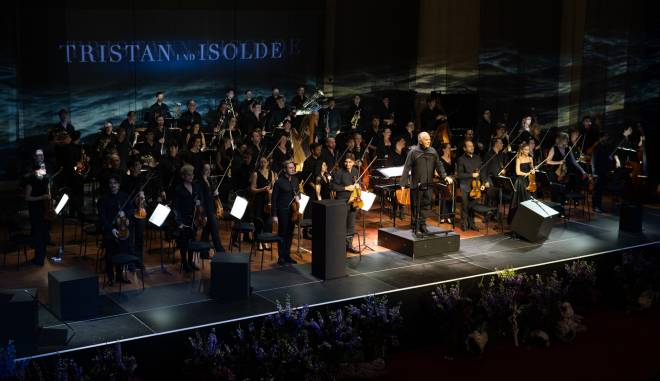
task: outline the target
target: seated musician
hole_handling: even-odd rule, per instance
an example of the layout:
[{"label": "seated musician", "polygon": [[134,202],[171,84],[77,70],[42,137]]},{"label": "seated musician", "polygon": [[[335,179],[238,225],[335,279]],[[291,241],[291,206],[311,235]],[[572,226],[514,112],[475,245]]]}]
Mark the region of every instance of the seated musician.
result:
[{"label": "seated musician", "polygon": [[123,232],[127,231],[130,225],[128,217],[134,213],[134,204],[129,201],[129,196],[125,193],[120,191],[120,176],[113,175],[109,177],[107,185],[109,192],[103,195],[98,201],[97,207],[99,214],[99,221],[102,227],[103,241],[106,255],[105,256],[106,271],[108,278],[108,285],[112,286],[115,281],[123,283],[130,283],[130,280],[124,278],[122,274],[122,269],[120,265],[115,266],[113,273],[112,256],[123,254],[133,254],[131,244],[129,237],[124,237]]},{"label": "seated musician", "polygon": [[73,125],[70,123],[68,110],[62,109],[58,112],[59,122],[48,130],[48,135],[49,141],[53,141],[57,136],[72,136],[75,131],[76,131]]},{"label": "seated musician", "polygon": [[183,271],[188,272],[200,270],[193,261],[193,253],[188,251],[189,243],[195,236],[195,229],[204,227],[195,226],[195,209],[200,206],[203,208],[207,203],[206,196],[202,185],[198,182],[193,182],[195,169],[190,165],[185,164],[181,169],[180,174],[183,182],[175,188],[173,203],[173,207],[176,223],[179,230],[179,234],[177,240],[177,247],[180,249]]},{"label": "seated musician", "polygon": [[288,162],[285,167],[286,171],[284,175],[279,177],[273,186],[272,199],[273,223],[278,224],[278,235],[283,241],[278,245],[278,265],[294,264],[298,263],[290,256],[294,229],[292,207],[294,200],[299,202],[299,197],[297,196],[299,180],[296,175],[296,165],[292,162]]},{"label": "seated musician", "polygon": [[[438,174],[442,180],[451,185],[452,179],[448,176],[436,150],[431,145],[431,137],[427,132],[423,132],[418,135],[419,145],[411,147],[408,153],[401,178],[401,183],[402,187],[410,187],[410,195],[412,211],[411,227],[415,233],[428,233],[428,229],[426,225],[426,220],[431,211],[433,200],[433,187],[430,186],[433,182],[434,177]],[[416,209],[419,203],[419,210]]]},{"label": "seated musician", "polygon": [[462,231],[473,230],[478,230],[474,221],[474,209],[477,199],[469,195],[473,189],[473,180],[480,182],[482,186],[475,190],[482,190],[490,185],[483,171],[481,158],[475,154],[475,148],[472,140],[465,140],[463,144],[463,149],[464,153],[458,158],[457,162],[456,177],[459,182],[461,192],[462,204],[461,225]]},{"label": "seated musician", "polygon": [[358,169],[354,166],[355,162],[355,158],[353,154],[347,152],[344,158],[343,166],[338,170],[334,176],[332,184],[332,188],[336,193],[336,199],[346,201],[348,210],[347,214],[346,227],[347,238],[346,239],[346,250],[352,253],[359,253],[359,251],[353,247],[352,243],[354,234],[355,221],[357,209],[347,203],[356,186],[361,186],[355,183],[359,176]]}]

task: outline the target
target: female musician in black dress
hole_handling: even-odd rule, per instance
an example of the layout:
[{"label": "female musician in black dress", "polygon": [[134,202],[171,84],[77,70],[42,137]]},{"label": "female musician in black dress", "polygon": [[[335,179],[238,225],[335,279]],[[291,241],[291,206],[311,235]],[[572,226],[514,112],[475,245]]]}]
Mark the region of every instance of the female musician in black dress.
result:
[{"label": "female musician in black dress", "polygon": [[43,151],[39,149],[35,151],[35,161],[31,172],[24,178],[25,200],[27,201],[28,207],[31,230],[31,237],[34,243],[35,255],[32,263],[43,267],[47,249],[47,244],[49,240],[49,224],[46,219],[50,212],[51,204],[51,198],[49,192],[49,180],[43,160]]},{"label": "female musician in black dress", "polygon": [[273,186],[278,177],[271,171],[268,159],[262,156],[259,160],[259,169],[253,173],[250,178],[250,192],[253,196],[252,207],[253,221],[260,220],[263,225],[263,232],[272,233],[272,228],[271,207],[270,198]]},{"label": "female musician in black dress", "polygon": [[316,194],[317,200],[331,199],[332,178],[328,170],[327,163],[323,161],[321,164],[320,174],[316,178],[314,182],[314,186]]},{"label": "female musician in black dress", "polygon": [[[451,217],[444,217],[452,212],[452,195],[449,186],[441,188],[439,196],[442,198],[441,209],[441,214],[440,223],[452,223]],[[452,156],[451,143],[442,143],[440,148],[441,148],[440,160],[448,176],[453,176],[455,173],[455,162]]]},{"label": "female musician in black dress", "polygon": [[511,203],[508,216],[509,225],[512,222],[518,207],[523,202],[529,200],[531,196],[528,190],[529,182],[529,176],[531,173],[535,173],[534,164],[530,149],[529,143],[522,143],[518,150],[515,162],[516,179],[514,185],[514,193],[512,197]]},{"label": "female musician in black dress", "polygon": [[284,167],[284,163],[292,159],[293,155],[293,152],[290,146],[291,145],[288,139],[288,134],[282,134],[279,139],[277,145],[274,149],[272,155],[272,169],[276,174],[280,174],[280,173]]}]

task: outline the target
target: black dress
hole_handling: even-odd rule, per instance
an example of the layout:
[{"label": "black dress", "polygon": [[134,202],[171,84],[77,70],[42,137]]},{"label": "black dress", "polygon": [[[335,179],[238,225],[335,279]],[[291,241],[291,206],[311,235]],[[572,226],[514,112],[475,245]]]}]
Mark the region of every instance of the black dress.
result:
[{"label": "black dress", "polygon": [[[517,176],[514,185],[514,193],[512,197],[508,219],[510,224],[512,220],[519,205],[523,202],[528,200],[532,197],[527,189],[528,184],[529,184],[527,176]],[[520,163],[520,171],[525,173],[529,173],[532,168],[532,164],[528,162],[529,163]]]},{"label": "black dress", "polygon": [[[268,202],[268,192],[259,192],[254,194],[253,203],[253,213],[255,221],[258,217],[263,223],[265,233],[266,232],[272,232],[272,224],[270,216],[270,213],[266,213],[265,208]],[[256,188],[263,188],[269,185],[273,186],[273,173],[269,170],[268,178],[264,177],[261,171],[256,171],[257,176],[256,183]]]}]

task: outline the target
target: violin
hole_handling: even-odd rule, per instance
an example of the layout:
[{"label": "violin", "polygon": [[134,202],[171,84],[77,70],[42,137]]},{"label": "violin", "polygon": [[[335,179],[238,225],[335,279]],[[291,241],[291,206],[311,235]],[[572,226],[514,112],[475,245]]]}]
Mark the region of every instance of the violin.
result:
[{"label": "violin", "polygon": [[[224,212],[222,202],[221,202],[219,194],[215,196],[214,204],[215,202],[215,215],[217,219],[222,219]],[[230,166],[228,165],[223,175],[215,189],[213,193],[216,193],[224,180],[230,169]]]},{"label": "violin", "polygon": [[198,233],[200,233],[202,229],[206,226],[207,222],[207,217],[199,199],[195,200],[195,206],[193,219],[193,223]]},{"label": "violin", "polygon": [[[291,217],[292,219],[292,223],[294,224],[298,224],[300,223],[302,219],[302,215],[300,212],[300,203],[295,196],[292,200],[290,207],[292,215]],[[303,191],[304,183],[299,183],[299,185],[298,194],[303,193]]]},{"label": "violin", "polygon": [[[482,185],[481,181],[479,177],[473,177],[471,183],[471,189],[469,195],[471,198],[476,199],[481,198]],[[476,170],[475,173],[479,173]]]},{"label": "violin", "polygon": [[147,216],[147,214],[145,206],[146,201],[144,195],[140,195],[138,198],[137,203],[137,209],[134,213],[134,217],[138,219],[145,219]]},{"label": "violin", "polygon": [[84,148],[81,148],[81,157],[74,167],[74,170],[76,174],[82,176],[86,176],[89,172],[90,168],[88,155],[85,152]]},{"label": "violin", "polygon": [[528,175],[528,184],[526,188],[530,193],[535,193],[537,190],[537,185],[535,179],[535,174],[534,172],[530,172]]},{"label": "violin", "polygon": [[120,240],[124,240],[128,239],[130,234],[128,229],[129,221],[126,215],[123,210],[120,210],[115,221],[117,232],[118,230],[117,237]]},{"label": "violin", "polygon": [[364,202],[361,198],[361,188],[359,184],[357,182],[355,178],[354,179],[354,187],[352,192],[350,196],[349,197],[349,202],[352,206],[355,209],[359,209],[363,207],[364,206]]}]

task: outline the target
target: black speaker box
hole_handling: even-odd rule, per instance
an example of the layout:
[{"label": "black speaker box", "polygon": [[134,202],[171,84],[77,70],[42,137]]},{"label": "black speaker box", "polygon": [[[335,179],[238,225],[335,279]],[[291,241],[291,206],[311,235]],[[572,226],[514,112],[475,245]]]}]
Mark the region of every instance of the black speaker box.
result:
[{"label": "black speaker box", "polygon": [[212,298],[223,300],[238,300],[248,298],[250,295],[251,282],[250,277],[250,258],[248,254],[242,253],[218,253],[211,259],[211,279],[210,294]]},{"label": "black speaker box", "polygon": [[619,229],[624,231],[631,232],[642,232],[643,211],[643,207],[641,204],[631,203],[622,203],[620,211]]},{"label": "black speaker box", "polygon": [[543,202],[536,200],[529,200],[520,203],[514,217],[511,227],[513,232],[531,242],[541,242],[547,239],[553,226],[553,221],[559,214],[558,212]]},{"label": "black speaker box", "polygon": [[319,201],[313,201],[311,205],[312,209],[312,275],[321,279],[332,279],[342,277],[346,275],[346,223],[348,206],[345,200],[323,200]]},{"label": "black speaker box", "polygon": [[57,271],[52,271],[48,273],[48,283],[49,303],[54,313],[62,320],[78,320],[93,317],[98,314],[98,298],[99,294],[98,281],[98,275],[94,272],[75,267]]},{"label": "black speaker box", "polygon": [[38,314],[37,289],[0,289],[0,330],[0,346],[5,346],[8,340],[16,341],[17,345],[34,347],[36,343],[38,328]]}]

